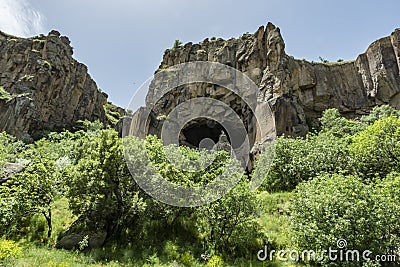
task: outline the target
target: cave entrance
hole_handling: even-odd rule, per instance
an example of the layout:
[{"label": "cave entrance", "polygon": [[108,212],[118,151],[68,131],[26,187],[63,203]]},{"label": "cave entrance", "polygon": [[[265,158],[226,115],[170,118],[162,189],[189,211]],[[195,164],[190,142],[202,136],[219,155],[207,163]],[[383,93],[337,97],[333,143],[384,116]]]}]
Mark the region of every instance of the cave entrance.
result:
[{"label": "cave entrance", "polygon": [[201,141],[207,138],[211,139],[214,143],[218,143],[221,133],[224,132],[227,136],[229,142],[229,137],[226,132],[226,131],[222,125],[216,121],[205,118],[198,118],[200,119],[193,120],[187,123],[184,127],[181,132],[180,145],[185,145],[194,148],[199,148]]}]

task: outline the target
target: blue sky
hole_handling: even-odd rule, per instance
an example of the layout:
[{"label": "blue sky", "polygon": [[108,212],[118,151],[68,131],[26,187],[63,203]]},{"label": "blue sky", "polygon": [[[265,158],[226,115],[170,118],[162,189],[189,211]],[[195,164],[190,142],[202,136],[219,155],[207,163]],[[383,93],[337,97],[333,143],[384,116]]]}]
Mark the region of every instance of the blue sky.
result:
[{"label": "blue sky", "polygon": [[317,61],[319,56],[332,61],[339,59],[355,59],[357,55],[365,51],[368,45],[378,38],[389,35],[394,29],[400,27],[400,1],[396,0],[379,1],[365,0],[346,1],[340,0],[331,1],[317,0],[304,1],[294,0],[250,0],[246,1],[224,0],[204,0],[200,1],[182,0],[116,0],[110,1],[88,0],[70,0],[66,1],[44,0],[0,0],[0,29],[11,34],[22,36],[32,36],[41,33],[47,34],[51,29],[56,29],[71,39],[75,58],[87,65],[90,73],[101,89],[109,94],[109,100],[123,107],[127,106],[136,89],[153,74],[161,61],[164,50],[172,46],[175,38],[185,42],[198,42],[208,37],[237,37],[246,32],[253,33],[260,26],[270,21],[280,28],[286,44],[286,52],[294,57]]}]

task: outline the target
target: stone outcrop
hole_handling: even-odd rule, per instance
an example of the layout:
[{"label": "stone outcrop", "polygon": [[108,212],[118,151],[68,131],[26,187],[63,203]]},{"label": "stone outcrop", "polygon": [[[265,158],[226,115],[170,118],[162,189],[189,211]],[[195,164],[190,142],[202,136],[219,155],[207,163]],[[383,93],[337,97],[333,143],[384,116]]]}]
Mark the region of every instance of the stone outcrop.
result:
[{"label": "stone outcrop", "polygon": [[[197,44],[190,43],[171,49],[166,50],[161,64],[157,72],[163,71],[174,65],[187,62],[200,61],[218,62],[233,67],[249,76],[259,86],[259,102],[269,102],[275,117],[277,135],[300,136],[305,135],[313,125],[318,124],[318,118],[326,108],[337,108],[344,115],[348,117],[355,117],[368,113],[375,105],[388,104],[400,109],[400,29],[395,30],[390,36],[378,40],[371,44],[365,53],[361,54],[355,60],[351,61],[328,63],[318,63],[295,59],[285,53],[285,45],[279,29],[269,22],[266,27],[260,27],[255,34],[245,34],[239,38],[226,40],[213,38],[205,40]],[[249,121],[248,110],[240,100],[231,95],[223,95],[229,93],[223,89],[205,84],[198,84],[179,89],[168,95],[151,110],[150,121],[142,121],[143,109],[139,110],[133,117],[134,124],[147,124],[147,130],[144,134],[160,134],[160,129],[163,119],[173,108],[191,98],[203,96],[219,99],[229,105],[237,111],[244,122]],[[156,86],[150,86],[147,98],[147,107],[155,92]],[[198,124],[206,124],[200,120]]]},{"label": "stone outcrop", "polygon": [[24,170],[24,166],[21,165],[16,163],[11,163],[7,162],[1,167],[0,172],[0,185],[1,185],[8,180],[13,176],[18,173],[22,172]]},{"label": "stone outcrop", "polygon": [[69,39],[56,31],[52,31],[48,35],[30,38],[18,38],[0,32],[0,131],[5,131],[20,138],[29,139],[44,130],[60,130],[74,126],[78,120],[99,120],[104,123],[108,122],[104,108],[107,101],[107,95],[99,90],[95,82],[90,76],[85,65],[73,59],[73,49],[70,45]]}]

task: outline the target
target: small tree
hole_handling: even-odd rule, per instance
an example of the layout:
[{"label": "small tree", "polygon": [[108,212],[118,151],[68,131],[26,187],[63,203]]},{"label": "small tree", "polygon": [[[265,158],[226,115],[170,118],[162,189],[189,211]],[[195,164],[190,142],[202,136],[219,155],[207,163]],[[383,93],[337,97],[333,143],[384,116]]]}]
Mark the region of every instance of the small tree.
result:
[{"label": "small tree", "polygon": [[400,167],[400,119],[392,116],[377,121],[373,124],[369,126],[363,131],[354,136],[354,142],[351,144],[350,149],[351,155],[354,161],[354,167],[359,174],[366,178],[373,178],[377,176],[383,178],[392,171],[398,171]]},{"label": "small tree", "polygon": [[259,204],[256,195],[250,191],[249,183],[244,176],[239,184],[226,195],[220,199],[208,205],[203,206],[198,209],[196,214],[198,218],[197,223],[200,235],[203,239],[205,246],[212,254],[216,252],[233,254],[232,253],[240,254],[241,256],[250,254],[257,244],[255,241],[261,234],[255,219],[259,211]]},{"label": "small tree", "polygon": [[50,238],[52,233],[52,208],[56,197],[62,193],[63,189],[62,173],[56,167],[55,163],[45,158],[31,162],[24,171],[15,175],[4,184],[0,189],[0,197],[2,204],[0,208],[0,213],[3,215],[2,222],[6,228],[11,229],[13,225],[18,229],[20,225],[21,220],[28,219],[37,214],[43,215],[46,220],[48,228],[47,237]]},{"label": "small tree", "polygon": [[183,43],[179,40],[175,40],[173,46],[172,50],[174,50],[181,46],[182,44]]},{"label": "small tree", "polygon": [[319,60],[323,63],[327,63],[330,62],[326,59],[320,56],[319,55]]},{"label": "small tree", "polygon": [[101,131],[99,136],[95,136],[87,140],[83,145],[85,148],[86,152],[71,172],[68,180],[69,190],[67,195],[70,201],[70,207],[75,215],[79,216],[84,222],[85,227],[89,230],[98,230],[107,232],[106,241],[119,236],[132,225],[138,212],[144,208],[142,200],[138,194],[139,190],[126,165],[122,149],[122,140],[118,138],[117,131],[110,129],[106,129]]}]

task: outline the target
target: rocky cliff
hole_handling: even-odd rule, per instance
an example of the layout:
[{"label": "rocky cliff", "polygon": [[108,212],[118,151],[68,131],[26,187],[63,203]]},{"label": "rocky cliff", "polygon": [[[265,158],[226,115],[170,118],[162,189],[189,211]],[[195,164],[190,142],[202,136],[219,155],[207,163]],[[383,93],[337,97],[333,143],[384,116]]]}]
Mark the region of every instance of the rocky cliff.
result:
[{"label": "rocky cliff", "polygon": [[[390,36],[378,40],[369,46],[366,52],[360,55],[352,61],[329,63],[318,63],[295,59],[285,53],[285,44],[279,29],[269,22],[266,27],[261,27],[253,34],[245,34],[239,38],[226,40],[213,38],[205,40],[197,44],[189,43],[166,51],[158,72],[176,64],[195,61],[209,61],[222,63],[233,67],[247,74],[258,86],[260,91],[261,101],[270,103],[275,117],[277,133],[293,136],[301,136],[306,134],[312,126],[318,123],[317,119],[326,108],[337,108],[345,116],[354,117],[367,113],[372,107],[382,104],[389,104],[400,109],[400,29],[395,30]],[[209,96],[217,98],[222,91],[215,88],[210,94],[206,84],[194,90],[177,90],[171,96],[167,97],[153,109],[148,132],[159,134],[160,115],[168,114],[175,106],[189,98],[204,96]],[[237,105],[234,98],[222,100],[231,106]],[[148,93],[148,101],[154,93],[154,85]],[[141,116],[136,114],[135,120]],[[246,120],[246,115],[241,117]]]},{"label": "rocky cliff", "polygon": [[96,84],[89,74],[85,65],[72,58],[73,52],[69,39],[56,31],[52,31],[46,36],[30,38],[18,38],[0,32],[0,131],[5,131],[20,138],[29,139],[43,130],[58,130],[72,127],[79,120],[99,120],[103,122],[108,122],[104,107],[107,101],[107,95],[99,90]]}]

